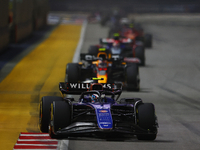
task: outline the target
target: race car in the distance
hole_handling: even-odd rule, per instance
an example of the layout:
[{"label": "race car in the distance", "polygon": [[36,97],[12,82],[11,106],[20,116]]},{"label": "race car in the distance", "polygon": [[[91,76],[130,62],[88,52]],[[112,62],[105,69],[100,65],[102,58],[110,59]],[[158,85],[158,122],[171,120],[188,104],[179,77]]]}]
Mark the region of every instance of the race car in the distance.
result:
[{"label": "race car in the distance", "polygon": [[[40,124],[40,128],[41,132],[50,134],[51,138],[65,138],[72,137],[95,136],[103,138],[114,136],[122,137],[127,135],[131,137],[136,135],[138,140],[155,140],[157,135],[157,129],[158,127],[157,118],[155,114],[155,109],[154,104],[150,103],[145,103],[139,98],[122,98],[118,100],[121,94],[122,90],[117,85],[113,84],[87,83],[69,83],[63,82],[59,84],[59,88],[62,95],[62,97],[52,96],[46,96],[42,97],[40,104],[40,114],[39,118]],[[71,97],[69,98],[65,96],[65,94],[76,95],[80,95],[79,98],[75,99]]]},{"label": "race car in the distance", "polygon": [[114,33],[118,33],[122,36],[126,38],[130,38],[133,42],[137,43],[135,42],[141,41],[143,43],[144,47],[151,48],[152,46],[152,38],[153,40],[152,34],[148,33],[144,33],[144,30],[141,24],[134,21],[127,18],[121,18],[120,22],[114,26],[111,26],[109,32],[108,37],[111,39]]},{"label": "race car in the distance", "polygon": [[88,50],[88,53],[93,55],[97,55],[98,51],[98,48],[102,47],[106,47],[104,48],[109,49],[112,54],[117,54],[124,57],[132,57],[140,59],[140,66],[145,66],[145,49],[141,42],[139,42],[135,43],[134,41],[129,38],[123,38],[117,33],[115,33],[113,38],[101,38],[100,41],[100,45],[91,45]]},{"label": "race car in the distance", "polygon": [[92,77],[102,78],[104,79],[97,82],[102,83],[122,83],[123,85],[123,89],[131,91],[138,91],[140,90],[140,86],[139,69],[138,65],[140,61],[136,58],[122,57],[118,55],[112,55],[109,53],[107,53],[105,48],[99,48],[100,51],[98,52],[97,56],[88,54],[81,54],[81,58],[82,62],[76,63],[68,63],[66,69],[66,75],[65,82],[83,82],[91,78]]}]

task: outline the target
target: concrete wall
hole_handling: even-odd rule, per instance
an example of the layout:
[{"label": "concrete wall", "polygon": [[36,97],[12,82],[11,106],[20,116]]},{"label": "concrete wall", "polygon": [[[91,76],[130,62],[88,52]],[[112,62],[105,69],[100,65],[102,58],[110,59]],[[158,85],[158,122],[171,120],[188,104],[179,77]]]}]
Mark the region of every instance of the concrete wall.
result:
[{"label": "concrete wall", "polygon": [[9,29],[8,25],[9,13],[9,5],[8,1],[2,0],[0,0],[0,52],[8,45],[9,41]]},{"label": "concrete wall", "polygon": [[36,29],[38,29],[45,25],[46,25],[47,21],[47,17],[49,9],[49,5],[48,0],[35,0],[33,1],[34,3],[33,18],[34,23],[33,21],[34,29],[38,30]]},{"label": "concrete wall", "polygon": [[[14,38],[15,43],[27,37],[31,34],[33,30],[32,23],[32,15],[34,7],[33,2],[33,0],[16,0],[14,6],[14,27],[13,25],[14,31],[14,37],[11,38]],[[12,40],[13,42],[13,39]]]},{"label": "concrete wall", "polygon": [[15,31],[14,38],[15,43],[29,36],[35,30],[37,30],[43,26],[46,25],[47,14],[49,9],[48,2],[48,0],[15,0],[16,4],[15,2],[14,19],[14,29]]},{"label": "concrete wall", "polygon": [[112,11],[112,9],[118,8],[122,10],[126,11],[129,13],[187,13],[191,13],[200,12],[200,1],[198,0],[49,0],[50,4],[50,7],[52,11],[103,11]]},{"label": "concrete wall", "polygon": [[47,20],[47,16],[49,9],[49,0],[0,0],[0,52],[4,50],[7,47],[9,43],[16,43],[30,36],[34,30],[37,30],[42,27],[46,25]]}]

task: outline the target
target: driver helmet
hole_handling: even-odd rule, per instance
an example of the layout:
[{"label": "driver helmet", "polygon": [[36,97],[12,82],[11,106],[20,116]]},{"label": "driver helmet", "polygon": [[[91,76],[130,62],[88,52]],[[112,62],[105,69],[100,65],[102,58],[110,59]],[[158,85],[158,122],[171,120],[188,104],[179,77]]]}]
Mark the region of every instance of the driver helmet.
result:
[{"label": "driver helmet", "polygon": [[120,43],[117,39],[116,42],[115,40],[111,49],[111,53],[114,54],[120,54],[121,52]]},{"label": "driver helmet", "polygon": [[114,33],[113,38],[115,40],[119,40],[120,38],[120,34],[118,33]]},{"label": "driver helmet", "polygon": [[117,40],[113,42],[113,47],[115,48],[119,48],[120,46],[120,42]]},{"label": "driver helmet", "polygon": [[99,97],[97,94],[93,94],[91,97],[91,102],[93,103],[97,102],[97,101]]}]

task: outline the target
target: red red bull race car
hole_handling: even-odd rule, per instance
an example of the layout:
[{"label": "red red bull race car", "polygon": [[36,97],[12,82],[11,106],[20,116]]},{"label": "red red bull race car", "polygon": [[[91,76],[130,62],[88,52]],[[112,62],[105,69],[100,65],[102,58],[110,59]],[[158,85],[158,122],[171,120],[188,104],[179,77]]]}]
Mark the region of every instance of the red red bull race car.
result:
[{"label": "red red bull race car", "polygon": [[131,91],[138,91],[140,90],[140,86],[139,69],[138,65],[140,62],[140,60],[136,58],[130,57],[123,57],[119,55],[113,55],[108,51],[104,48],[99,48],[99,52],[98,52],[97,56],[88,54],[81,54],[81,58],[82,62],[76,63],[68,63],[66,69],[66,76],[65,81],[68,82],[84,82],[88,80],[92,77],[103,78],[97,82],[101,83],[120,83],[123,85],[123,89]]}]

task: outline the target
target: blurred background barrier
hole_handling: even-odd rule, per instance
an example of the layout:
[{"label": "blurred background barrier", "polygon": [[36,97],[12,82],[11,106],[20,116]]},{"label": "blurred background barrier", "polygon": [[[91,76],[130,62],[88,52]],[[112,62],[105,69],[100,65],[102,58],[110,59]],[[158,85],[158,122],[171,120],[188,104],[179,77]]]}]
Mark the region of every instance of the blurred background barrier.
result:
[{"label": "blurred background barrier", "polygon": [[125,17],[128,14],[162,14],[166,14],[171,13],[175,14],[194,13],[200,13],[200,1],[198,0],[150,0],[114,0],[0,0],[0,52],[6,49],[9,43],[17,43],[25,39],[31,35],[33,31],[37,30],[43,27],[47,24],[47,16],[50,11],[60,11],[69,13],[74,12],[89,13],[93,13],[97,12],[100,13],[102,18],[108,16],[108,14],[119,12],[124,14]]},{"label": "blurred background barrier", "polygon": [[191,13],[200,12],[200,1],[198,0],[161,0],[163,1],[157,0],[72,0],[49,0],[50,6],[50,10],[55,11],[59,11],[57,10],[64,11],[110,11],[115,8],[119,8],[122,10],[126,10],[126,12],[131,13],[187,13]]},{"label": "blurred background barrier", "polygon": [[2,0],[0,0],[0,52],[2,48],[3,49],[8,45],[9,41],[9,31],[8,27],[9,29],[8,23],[9,19],[8,15],[9,17],[9,5],[8,1]]},{"label": "blurred background barrier", "polygon": [[46,25],[48,12],[49,12],[49,1],[47,0],[0,0],[0,52],[4,50],[10,42],[11,43],[17,43],[21,41],[30,36],[32,32]]}]

